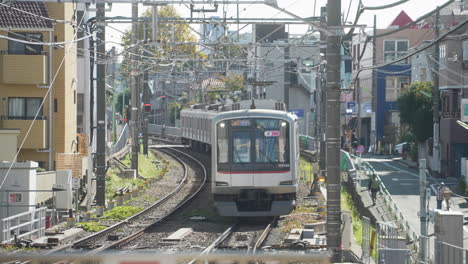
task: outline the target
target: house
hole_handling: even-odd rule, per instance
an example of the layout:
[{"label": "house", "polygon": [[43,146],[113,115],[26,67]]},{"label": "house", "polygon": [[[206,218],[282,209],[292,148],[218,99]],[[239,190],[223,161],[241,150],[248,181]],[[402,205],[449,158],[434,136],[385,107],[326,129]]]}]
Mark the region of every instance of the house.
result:
[{"label": "house", "polygon": [[[368,147],[373,146],[375,150],[379,151],[378,147],[383,145],[400,125],[399,114],[397,110],[397,98],[411,82],[411,76],[412,66],[409,59],[393,64],[381,67],[371,70],[360,71],[360,69],[373,65],[373,49],[372,34],[368,33],[361,33],[353,36],[352,43],[353,71],[353,76],[356,86],[355,97],[360,111],[358,111],[360,126],[360,130],[357,135],[361,143]],[[376,50],[375,65],[381,65],[407,55],[410,48],[419,46],[424,40],[433,39],[433,30],[428,28],[422,28],[418,26],[410,27],[388,35],[381,35],[392,31],[413,21],[408,16],[403,10],[394,20],[387,29],[376,29],[377,36],[375,39]]]},{"label": "house", "polygon": [[[10,7],[0,6],[0,125],[0,129],[19,129],[17,148],[20,151],[16,161],[32,161],[37,162],[38,166],[49,170],[62,169],[72,169],[75,176],[81,176],[81,157],[78,152],[76,111],[77,95],[76,48],[75,43],[54,46],[37,45],[33,42],[61,42],[73,40],[76,31],[71,24],[58,22],[53,24],[53,19],[71,21],[74,17],[74,4],[68,3],[20,2],[9,2]],[[51,98],[48,93],[50,85],[54,90]]]}]

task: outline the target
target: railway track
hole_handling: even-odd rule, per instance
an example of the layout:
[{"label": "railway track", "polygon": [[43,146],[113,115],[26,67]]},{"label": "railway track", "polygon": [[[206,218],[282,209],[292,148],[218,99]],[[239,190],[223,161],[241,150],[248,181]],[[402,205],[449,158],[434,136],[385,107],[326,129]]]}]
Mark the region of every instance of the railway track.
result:
[{"label": "railway track", "polygon": [[[187,194],[182,201],[172,201],[175,205],[172,209],[166,212],[159,218],[143,228],[139,228],[136,232],[133,232],[129,235],[119,240],[109,244],[100,247],[93,250],[91,254],[99,253],[105,250],[115,249],[119,249],[123,247],[129,243],[140,238],[144,235],[155,226],[164,221],[197,196],[204,187],[207,181],[207,171],[205,167],[202,163],[192,156],[184,152],[174,149],[170,150],[185,156],[195,162],[202,170],[203,174],[201,179],[188,179],[188,175],[189,177],[187,166],[184,161],[185,173],[184,182],[190,182],[195,183],[193,186],[185,186],[184,189],[186,189]],[[181,185],[175,189],[173,193],[178,193],[183,192]],[[167,199],[168,203],[172,203],[169,200],[172,196]],[[177,158],[181,160],[178,156]],[[195,184],[198,182],[200,184]]]},{"label": "railway track", "polygon": [[[187,155],[182,152],[170,149],[172,150],[163,152],[171,156],[179,162],[184,169],[184,174],[178,185],[173,191],[140,212],[101,231],[81,239],[71,244],[56,248],[45,253],[44,255],[63,254],[70,254],[77,253],[76,251],[78,248],[81,255],[84,249],[89,255],[101,252],[107,249],[116,248],[120,245],[137,238],[144,229],[143,226],[150,226],[158,222],[166,217],[193,197],[195,196],[195,193],[181,203],[174,202],[173,199],[185,185],[190,184],[187,165],[183,160],[177,156],[182,155]],[[175,206],[168,206],[173,208],[168,213],[167,210],[160,211],[160,207],[169,203]],[[206,171],[203,166],[204,173],[201,187],[206,181]],[[115,241],[108,241],[109,237],[116,238],[122,238]],[[174,154],[175,151],[178,155]]]}]

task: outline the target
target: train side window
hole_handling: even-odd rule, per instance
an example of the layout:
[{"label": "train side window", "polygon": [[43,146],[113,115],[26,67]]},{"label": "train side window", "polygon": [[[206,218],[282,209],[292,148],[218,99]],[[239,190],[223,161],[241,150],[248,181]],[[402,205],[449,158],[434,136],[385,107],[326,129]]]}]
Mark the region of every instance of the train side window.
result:
[{"label": "train side window", "polygon": [[229,144],[228,141],[228,134],[227,130],[226,125],[223,121],[217,125],[217,159],[218,163],[228,163]]}]

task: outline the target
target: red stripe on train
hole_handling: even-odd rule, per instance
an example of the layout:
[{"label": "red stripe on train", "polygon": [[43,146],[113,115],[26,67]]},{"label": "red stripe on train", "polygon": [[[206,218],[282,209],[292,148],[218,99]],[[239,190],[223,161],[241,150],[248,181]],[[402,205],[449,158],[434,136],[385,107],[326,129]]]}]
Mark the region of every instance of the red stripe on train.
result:
[{"label": "red stripe on train", "polygon": [[291,172],[288,170],[286,171],[243,171],[241,172],[237,171],[233,172],[217,171],[218,173],[225,174],[266,174],[270,173],[274,174],[279,173],[284,173]]}]

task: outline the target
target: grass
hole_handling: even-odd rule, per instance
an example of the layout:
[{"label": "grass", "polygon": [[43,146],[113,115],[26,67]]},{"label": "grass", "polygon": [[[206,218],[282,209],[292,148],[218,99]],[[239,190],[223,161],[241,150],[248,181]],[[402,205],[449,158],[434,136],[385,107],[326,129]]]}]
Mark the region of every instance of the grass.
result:
[{"label": "grass", "polygon": [[300,159],[300,174],[299,178],[303,181],[310,184],[312,183],[314,179],[313,170],[314,164],[313,164],[302,157]]},{"label": "grass", "polygon": [[120,221],[125,219],[143,210],[143,208],[141,207],[127,206],[119,206],[105,212],[102,218],[103,219]]},{"label": "grass", "polygon": [[129,185],[134,186],[142,185],[145,181],[141,179],[133,179],[123,178],[118,176],[119,171],[115,168],[111,168],[107,171],[106,176],[106,199],[112,199],[115,193],[118,189]]},{"label": "grass", "polygon": [[[155,156],[153,152],[149,151],[148,156],[141,154],[138,155],[138,173],[145,178],[158,178],[161,172],[161,169],[153,163],[154,161],[158,160],[156,156]],[[123,160],[122,161],[125,165],[130,166],[131,162],[131,154],[127,154]]]},{"label": "grass", "polygon": [[345,210],[351,212],[354,238],[361,247],[362,245],[362,220],[361,216],[354,205],[354,203],[350,194],[343,188],[341,188],[341,204],[342,210]]},{"label": "grass", "polygon": [[98,222],[80,222],[82,223],[78,223],[77,226],[82,228],[86,231],[93,232],[98,232],[103,230],[107,228],[107,227],[103,225]]}]

